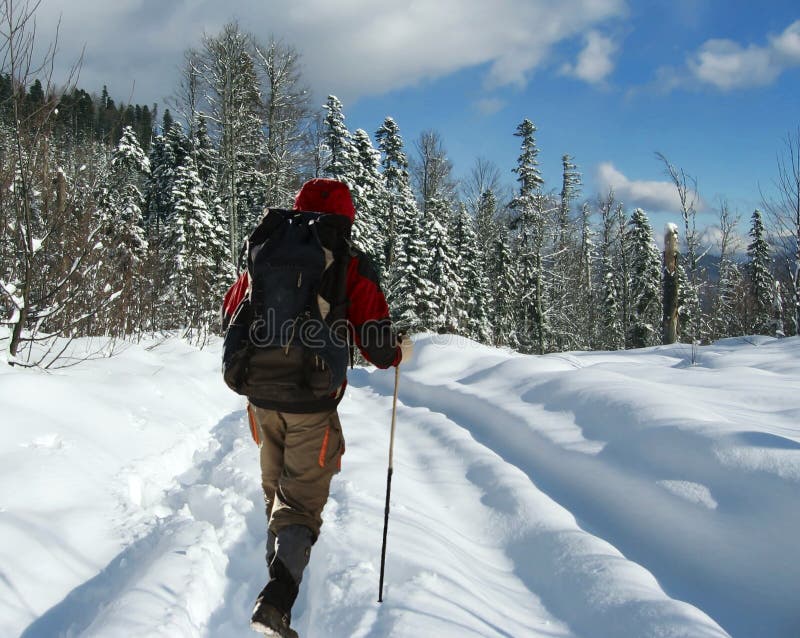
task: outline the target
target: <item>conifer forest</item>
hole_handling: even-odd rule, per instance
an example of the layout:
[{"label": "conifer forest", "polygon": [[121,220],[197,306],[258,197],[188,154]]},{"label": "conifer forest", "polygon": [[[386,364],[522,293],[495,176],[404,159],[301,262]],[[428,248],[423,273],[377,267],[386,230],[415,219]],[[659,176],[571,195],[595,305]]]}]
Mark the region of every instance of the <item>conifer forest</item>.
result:
[{"label": "conifer forest", "polygon": [[[666,229],[677,236],[674,252],[659,248],[664,230],[652,226],[646,210],[629,207],[612,192],[590,193],[583,190],[580,162],[565,149],[542,149],[562,157],[561,183],[545,183],[540,172],[535,114],[508,127],[520,152],[508,162],[513,174],[479,157],[463,178],[457,179],[443,138],[433,127],[409,141],[390,114],[371,131],[349,129],[342,104],[333,94],[320,106],[303,80],[301,51],[277,38],[263,41],[234,22],[202,38],[177,61],[182,73],[168,108],[124,103],[104,89],[77,86],[75,79],[52,77],[52,57],[36,62],[31,5],[3,5],[0,86],[0,344],[14,363],[49,366],[70,338],[93,336],[134,339],[146,333],[175,331],[199,343],[220,332],[220,301],[237,274],[242,243],[268,207],[290,208],[299,185],[314,176],[341,179],[351,187],[357,212],[352,241],[372,258],[396,321],[405,331],[456,334],[529,353],[646,347],[674,339],[693,344],[744,334],[797,335],[800,309],[800,133],[788,133],[784,148],[776,149],[775,183],[781,187],[756,211],[734,211],[723,201],[717,203],[713,234],[697,224],[697,178],[659,157],[682,202],[681,222]],[[53,343],[44,359],[30,358],[35,342]]]}]

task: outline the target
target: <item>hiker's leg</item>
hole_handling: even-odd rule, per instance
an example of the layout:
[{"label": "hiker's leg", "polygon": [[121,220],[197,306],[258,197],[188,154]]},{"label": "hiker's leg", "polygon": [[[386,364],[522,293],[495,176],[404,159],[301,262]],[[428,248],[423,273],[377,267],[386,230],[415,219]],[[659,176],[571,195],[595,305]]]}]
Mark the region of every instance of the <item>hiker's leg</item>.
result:
[{"label": "hiker's leg", "polygon": [[258,427],[262,486],[264,495],[267,519],[271,518],[279,478],[283,470],[286,429],[286,423],[277,411],[264,409],[250,404],[249,409]]},{"label": "hiker's leg", "polygon": [[284,441],[283,466],[278,482],[270,523],[270,530],[278,536],[281,529],[293,525],[301,525],[311,529],[314,541],[319,534],[322,523],[322,511],[327,501],[332,477],[340,469],[340,458],[344,450],[344,441],[338,416],[335,410],[330,412],[307,414],[280,414],[286,423],[286,432]]},{"label": "hiker's leg", "polygon": [[318,537],[322,521],[321,514],[328,497],[331,478],[339,469],[341,455],[345,448],[337,413],[333,411],[328,413],[305,414],[279,414],[285,425],[285,436],[283,442],[283,467],[277,483],[269,526],[269,536],[273,541],[273,553],[269,557],[270,580],[259,597],[260,605],[272,606],[290,621],[292,606],[298,594],[304,570],[308,563],[312,546]]}]

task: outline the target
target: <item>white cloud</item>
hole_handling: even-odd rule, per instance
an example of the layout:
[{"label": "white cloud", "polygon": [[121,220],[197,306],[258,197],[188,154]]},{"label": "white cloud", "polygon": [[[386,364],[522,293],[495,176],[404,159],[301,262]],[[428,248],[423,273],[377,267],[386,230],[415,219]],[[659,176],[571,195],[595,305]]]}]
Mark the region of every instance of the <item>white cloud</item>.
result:
[{"label": "white cloud", "polygon": [[700,243],[704,246],[711,246],[718,249],[721,243],[723,234],[721,228],[717,225],[712,225],[703,229],[700,235]]},{"label": "white cloud", "polygon": [[779,35],[771,38],[770,43],[771,48],[778,59],[789,65],[800,65],[800,20],[793,23]]},{"label": "white cloud", "polygon": [[419,0],[403,4],[392,0],[272,0],[268,2],[201,0],[117,0],[100,4],[93,0],[43,0],[39,11],[40,35],[51,31],[60,12],[62,16],[61,55],[74,60],[84,42],[88,46],[80,84],[89,88],[107,83],[120,95],[136,83],[135,99],[144,102],[158,99],[172,91],[182,50],[199,44],[203,32],[216,33],[227,21],[237,18],[244,29],[265,40],[272,34],[295,46],[304,56],[305,78],[319,96],[333,91],[346,102],[437,78],[471,67],[486,65],[485,83],[488,88],[525,84],[556,44],[585,32],[610,19],[625,16],[627,0]]},{"label": "white cloud", "polygon": [[596,182],[601,193],[613,190],[617,200],[624,202],[626,206],[642,208],[649,212],[680,212],[680,201],[675,186],[669,181],[631,180],[609,162],[604,162],[597,167]]},{"label": "white cloud", "polygon": [[689,60],[688,67],[694,77],[702,83],[710,84],[720,89],[726,90],[745,87],[771,84],[783,70],[774,64],[767,49],[754,46],[743,48],[737,43],[727,40],[710,40]]},{"label": "white cloud", "polygon": [[590,31],[584,36],[585,44],[579,55],[575,64],[565,64],[562,68],[562,72],[592,84],[602,83],[614,69],[613,57],[616,53],[618,48],[616,43],[610,38],[595,31]]},{"label": "white cloud", "polygon": [[707,41],[687,60],[687,67],[691,77],[703,84],[709,84],[723,90],[768,85],[775,81],[779,75],[789,68],[800,65],[800,19],[791,24],[778,36],[769,36],[766,46],[750,45],[745,47],[734,41],[725,39],[716,39]]},{"label": "white cloud", "polygon": [[478,99],[475,104],[475,108],[483,115],[491,115],[498,112],[506,106],[506,102],[499,98],[490,98]]},{"label": "white cloud", "polygon": [[[709,247],[711,255],[717,255],[721,253],[722,231],[718,224],[714,224],[704,229],[700,234],[700,245]],[[740,255],[744,254],[750,241],[746,234],[746,229],[741,225],[730,234],[727,239],[728,243],[727,250]]]}]

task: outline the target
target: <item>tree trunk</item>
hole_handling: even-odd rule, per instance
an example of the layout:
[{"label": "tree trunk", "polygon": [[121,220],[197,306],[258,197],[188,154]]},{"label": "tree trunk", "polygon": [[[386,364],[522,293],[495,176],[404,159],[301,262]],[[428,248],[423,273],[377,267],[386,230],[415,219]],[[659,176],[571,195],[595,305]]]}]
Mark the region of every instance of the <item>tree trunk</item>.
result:
[{"label": "tree trunk", "polygon": [[668,225],[665,235],[664,266],[663,295],[663,344],[671,344],[678,341],[678,300],[679,296],[677,270],[678,250],[678,243],[677,228],[673,225]]}]

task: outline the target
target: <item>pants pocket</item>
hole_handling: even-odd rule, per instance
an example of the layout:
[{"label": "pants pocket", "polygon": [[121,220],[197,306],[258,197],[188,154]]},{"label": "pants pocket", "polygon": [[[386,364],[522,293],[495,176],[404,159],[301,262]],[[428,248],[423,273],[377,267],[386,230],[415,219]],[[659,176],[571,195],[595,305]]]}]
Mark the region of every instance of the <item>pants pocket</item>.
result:
[{"label": "pants pocket", "polygon": [[251,435],[255,443],[260,446],[261,442],[260,437],[259,427],[256,420],[253,410],[249,402],[248,401],[247,407],[247,411]]},{"label": "pants pocket", "polygon": [[334,472],[341,471],[341,457],[344,453],[345,448],[344,439],[337,419],[332,419],[325,430],[320,448],[318,458],[318,464],[320,468],[335,468]]}]

